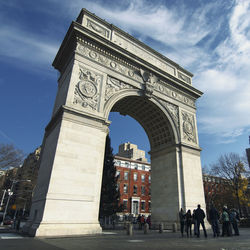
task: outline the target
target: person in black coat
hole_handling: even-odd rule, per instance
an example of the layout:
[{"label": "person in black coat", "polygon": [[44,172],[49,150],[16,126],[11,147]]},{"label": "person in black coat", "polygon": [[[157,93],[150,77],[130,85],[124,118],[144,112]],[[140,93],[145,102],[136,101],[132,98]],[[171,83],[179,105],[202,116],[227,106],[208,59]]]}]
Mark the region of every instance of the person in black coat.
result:
[{"label": "person in black coat", "polygon": [[213,205],[212,203],[210,210],[209,211],[209,219],[212,226],[213,234],[214,237],[219,237],[220,233],[219,225],[219,221],[218,223],[220,217],[219,213]]},{"label": "person in black coat", "polygon": [[198,205],[196,211],[195,210],[195,215],[197,222],[197,237],[200,237],[200,225],[201,223],[204,232],[204,236],[207,237],[207,234],[204,222],[205,215],[204,211],[200,208],[200,205]]},{"label": "person in black coat", "polygon": [[181,208],[179,212],[180,227],[182,238],[184,236],[184,232],[185,218],[185,214],[183,208]]}]

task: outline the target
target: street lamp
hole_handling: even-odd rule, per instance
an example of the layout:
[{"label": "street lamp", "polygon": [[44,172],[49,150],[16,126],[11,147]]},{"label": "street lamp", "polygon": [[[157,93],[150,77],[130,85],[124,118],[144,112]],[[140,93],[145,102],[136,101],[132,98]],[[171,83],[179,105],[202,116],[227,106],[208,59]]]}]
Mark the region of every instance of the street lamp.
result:
[{"label": "street lamp", "polygon": [[8,197],[7,204],[6,204],[4,212],[3,217],[1,224],[2,227],[6,216],[8,206],[11,195],[13,195],[13,191],[12,191],[15,184],[19,182],[31,182],[31,180],[12,180],[12,184],[10,189],[8,191],[9,196]]},{"label": "street lamp", "polygon": [[6,188],[3,193],[3,195],[1,200],[0,209],[2,210],[3,203],[5,196],[5,195],[7,191]]}]

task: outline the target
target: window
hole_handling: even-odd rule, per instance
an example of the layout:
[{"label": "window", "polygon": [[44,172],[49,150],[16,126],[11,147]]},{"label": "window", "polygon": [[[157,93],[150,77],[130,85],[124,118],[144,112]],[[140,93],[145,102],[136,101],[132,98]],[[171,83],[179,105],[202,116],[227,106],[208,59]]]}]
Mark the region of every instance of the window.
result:
[{"label": "window", "polygon": [[133,165],[135,166],[135,169],[138,169],[138,164]]},{"label": "window", "polygon": [[116,177],[119,178],[120,178],[120,171],[116,171]]},{"label": "window", "polygon": [[138,177],[138,174],[136,173],[134,173],[133,176],[134,181],[137,181]]},{"label": "window", "polygon": [[144,195],[145,195],[145,186],[141,186],[141,194]]},{"label": "window", "polygon": [[129,168],[129,162],[125,162],[125,167]]},{"label": "window", "polygon": [[141,210],[143,210],[144,212],[145,208],[145,201],[141,201]]},{"label": "window", "polygon": [[145,175],[143,173],[141,176],[141,181],[144,182],[145,182]]},{"label": "window", "polygon": [[124,172],[124,180],[128,180],[129,173],[128,172]]},{"label": "window", "polygon": [[133,193],[136,194],[137,194],[137,186],[135,184],[133,187]]},{"label": "window", "polygon": [[127,210],[128,205],[128,201],[127,200],[123,200],[123,210]]},{"label": "window", "polygon": [[145,165],[142,165],[142,170],[145,170]]},{"label": "window", "polygon": [[148,205],[149,212],[151,212],[151,202],[149,202]]},{"label": "window", "polygon": [[123,191],[126,195],[128,192],[128,184],[124,184]]},{"label": "window", "polygon": [[151,176],[149,174],[148,179],[149,183],[151,183]]},{"label": "window", "polygon": [[119,166],[121,166],[121,161],[116,161],[116,165]]}]

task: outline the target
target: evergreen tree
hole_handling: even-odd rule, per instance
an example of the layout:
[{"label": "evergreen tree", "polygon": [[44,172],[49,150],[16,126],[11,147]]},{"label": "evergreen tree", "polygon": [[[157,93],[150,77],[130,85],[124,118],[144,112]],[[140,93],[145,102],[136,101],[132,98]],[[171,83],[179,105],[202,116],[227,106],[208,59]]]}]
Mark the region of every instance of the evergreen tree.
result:
[{"label": "evergreen tree", "polygon": [[111,141],[109,135],[106,138],[105,154],[104,159],[103,175],[102,180],[101,196],[100,203],[99,217],[109,216],[114,214],[119,211],[119,195],[120,197],[119,191],[117,188],[117,184],[116,169],[114,165],[114,162],[113,149],[111,146]]}]

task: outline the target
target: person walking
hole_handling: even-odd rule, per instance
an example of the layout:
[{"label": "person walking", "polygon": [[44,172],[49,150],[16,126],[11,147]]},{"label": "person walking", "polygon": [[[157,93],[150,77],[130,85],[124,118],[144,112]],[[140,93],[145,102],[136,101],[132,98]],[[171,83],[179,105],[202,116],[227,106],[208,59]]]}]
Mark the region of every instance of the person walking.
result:
[{"label": "person walking", "polygon": [[234,231],[234,235],[237,236],[239,236],[238,221],[240,220],[239,215],[236,210],[237,209],[232,208],[234,209],[231,209],[229,214],[230,220],[231,223]]},{"label": "person walking", "polygon": [[224,206],[223,209],[222,216],[221,214],[222,226],[222,235],[220,236],[224,237],[225,233],[229,238],[230,234],[230,225],[229,214],[226,206]]},{"label": "person walking", "polygon": [[214,237],[219,237],[220,233],[219,224],[219,217],[220,219],[219,213],[216,208],[215,208],[213,204],[212,204],[210,209],[209,212],[209,219],[212,226],[213,234]]},{"label": "person walking", "polygon": [[185,214],[183,210],[183,208],[181,208],[179,212],[180,227],[182,238],[184,236],[184,232],[185,218]]},{"label": "person walking", "polygon": [[186,214],[185,216],[186,222],[186,229],[187,237],[191,236],[190,237],[192,236],[191,226],[192,228],[192,219],[191,210],[189,209]]},{"label": "person walking", "polygon": [[204,232],[204,236],[207,237],[207,234],[204,222],[205,214],[205,212],[201,208],[200,203],[197,207],[196,212],[195,210],[195,215],[197,222],[197,237],[200,237],[200,226],[201,224]]}]

